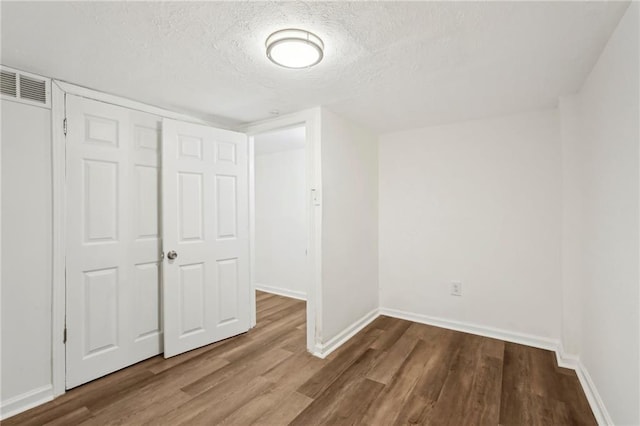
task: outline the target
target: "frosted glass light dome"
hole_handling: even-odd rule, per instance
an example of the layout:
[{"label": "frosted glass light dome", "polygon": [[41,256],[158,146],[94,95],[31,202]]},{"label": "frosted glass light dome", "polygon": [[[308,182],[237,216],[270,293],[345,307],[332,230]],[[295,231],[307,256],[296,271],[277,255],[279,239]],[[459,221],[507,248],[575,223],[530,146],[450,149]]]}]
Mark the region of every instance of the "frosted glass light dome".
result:
[{"label": "frosted glass light dome", "polygon": [[321,61],[323,57],[324,44],[320,38],[309,31],[297,29],[284,29],[273,33],[266,39],[266,53],[268,58],[276,64],[288,68],[292,68],[296,69],[307,68],[315,65]]}]

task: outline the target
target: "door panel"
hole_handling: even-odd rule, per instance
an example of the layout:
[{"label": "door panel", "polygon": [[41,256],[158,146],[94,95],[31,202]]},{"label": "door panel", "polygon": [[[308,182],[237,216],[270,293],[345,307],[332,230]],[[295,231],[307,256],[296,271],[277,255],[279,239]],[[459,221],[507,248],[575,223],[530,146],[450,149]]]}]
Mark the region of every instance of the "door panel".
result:
[{"label": "door panel", "polygon": [[165,119],[163,125],[163,234],[165,251],[175,251],[178,257],[173,260],[166,258],[163,263],[164,291],[164,344],[165,358],[239,334],[249,329],[250,299],[248,244],[248,179],[247,138],[244,134]]},{"label": "door panel", "polygon": [[67,247],[66,262],[67,284],[67,388],[73,387],[162,352],[162,343],[159,264],[161,248],[159,210],[160,120],[156,117],[115,106],[74,96],[67,96],[68,133],[66,143],[67,169]]},{"label": "door panel", "polygon": [[162,320],[159,307],[160,307],[160,266],[159,262],[149,262],[135,265],[134,285],[137,287],[136,292],[136,302],[137,312],[136,323],[137,333],[136,342],[142,339],[149,338],[157,335],[161,329]]}]

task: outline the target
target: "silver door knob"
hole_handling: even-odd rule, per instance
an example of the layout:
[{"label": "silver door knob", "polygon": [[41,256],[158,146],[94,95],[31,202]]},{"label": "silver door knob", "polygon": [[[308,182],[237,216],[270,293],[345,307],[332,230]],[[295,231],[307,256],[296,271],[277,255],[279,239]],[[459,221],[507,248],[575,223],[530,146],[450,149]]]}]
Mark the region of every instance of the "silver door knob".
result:
[{"label": "silver door knob", "polygon": [[173,260],[177,258],[178,254],[174,251],[173,250],[168,252],[167,257],[169,260]]}]

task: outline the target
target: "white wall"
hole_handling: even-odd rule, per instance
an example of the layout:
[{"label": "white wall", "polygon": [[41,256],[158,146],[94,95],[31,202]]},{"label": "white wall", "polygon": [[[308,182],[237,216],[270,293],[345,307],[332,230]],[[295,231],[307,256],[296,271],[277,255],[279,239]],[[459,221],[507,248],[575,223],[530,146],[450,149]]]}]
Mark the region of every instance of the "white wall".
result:
[{"label": "white wall", "polygon": [[43,397],[51,396],[51,318],[52,247],[51,124],[50,110],[3,100],[2,105],[1,174],[2,217],[1,342],[1,396],[3,417],[12,410]]},{"label": "white wall", "polygon": [[[560,231],[561,223],[560,198],[560,130],[556,111],[552,110],[386,134],[379,137],[380,295],[382,308],[496,329],[548,339],[559,339],[561,307]],[[462,281],[463,297],[449,295],[451,281]]]},{"label": "white wall", "polygon": [[[306,298],[308,280],[306,251],[307,247],[307,212],[305,152],[304,147],[255,155],[255,281],[258,288],[300,298]],[[255,140],[256,145],[261,144],[260,135]]]},{"label": "white wall", "polygon": [[378,224],[377,155],[376,137],[367,130],[323,108],[321,112],[322,174],[322,213],[323,217],[322,240],[322,342],[327,343],[378,307],[378,275],[377,271],[378,253],[377,228]]},{"label": "white wall", "polygon": [[574,183],[567,186],[567,224],[578,224],[578,231],[566,235],[563,250],[573,262],[572,276],[568,276],[564,284],[568,294],[579,280],[578,306],[570,305],[567,315],[580,318],[579,335],[568,333],[565,346],[578,346],[581,360],[614,423],[623,425],[640,424],[640,324],[640,283],[640,212],[639,208],[640,196],[640,66],[640,4],[632,3],[616,29],[577,97],[564,100],[562,111],[563,126],[567,129],[564,141],[564,152],[573,160],[573,167],[565,171],[565,178]]},{"label": "white wall", "polygon": [[583,205],[583,190],[584,178],[581,171],[583,160],[583,154],[580,149],[581,141],[577,134],[580,124],[576,107],[577,95],[562,97],[559,102],[559,114],[561,118],[562,160],[562,242],[561,246],[562,256],[562,326],[561,339],[564,355],[577,358],[581,348],[580,343],[582,306],[582,287],[584,279],[584,265],[581,253],[581,248],[584,224],[582,219]]}]

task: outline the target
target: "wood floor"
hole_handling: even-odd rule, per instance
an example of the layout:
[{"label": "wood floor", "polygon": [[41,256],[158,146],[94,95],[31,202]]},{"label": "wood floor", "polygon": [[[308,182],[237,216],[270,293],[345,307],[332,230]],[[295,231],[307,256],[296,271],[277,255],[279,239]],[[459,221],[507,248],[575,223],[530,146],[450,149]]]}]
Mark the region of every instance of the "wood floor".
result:
[{"label": "wood floor", "polygon": [[102,425],[255,424],[331,425],[354,424],[379,425],[406,424],[459,425],[555,425],[568,424],[591,425],[596,424],[574,371],[558,368],[552,352],[381,316],[325,360],[315,358],[305,352],[305,302],[258,292],[258,326],[249,333],[166,360],[156,357],[69,391],[54,401],[3,421],[3,425]]}]

